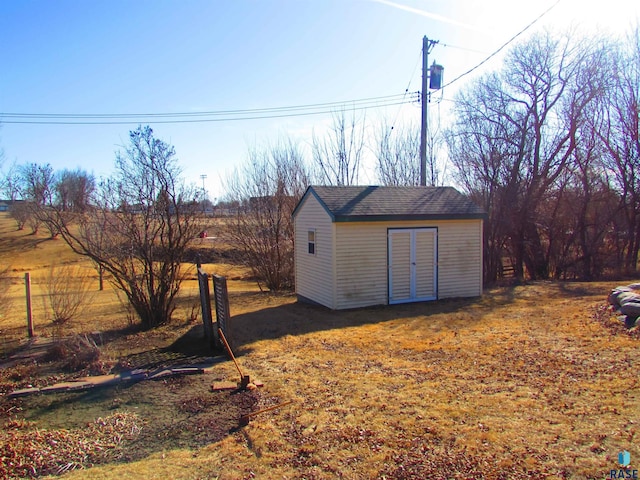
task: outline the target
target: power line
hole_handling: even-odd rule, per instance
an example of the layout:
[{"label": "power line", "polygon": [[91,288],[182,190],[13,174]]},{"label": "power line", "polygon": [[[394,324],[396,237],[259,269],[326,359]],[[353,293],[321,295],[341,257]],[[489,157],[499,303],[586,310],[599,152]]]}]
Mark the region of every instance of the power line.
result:
[{"label": "power line", "polygon": [[480,54],[487,54],[487,52],[468,48],[464,47],[457,46],[444,43],[439,43],[440,46],[457,49]]},{"label": "power line", "polygon": [[[407,94],[409,93],[409,89],[414,78],[421,58],[421,52],[419,52],[415,63],[414,68],[406,88],[403,96],[403,100],[405,99]],[[401,110],[401,106],[397,111],[393,121],[391,125],[391,130],[395,129],[395,123],[396,123]],[[419,92],[411,92],[416,94]]]},{"label": "power line", "polygon": [[[318,115],[335,113],[335,109],[328,110],[274,115],[268,115],[244,117],[226,118],[214,118],[181,120],[167,120],[107,121],[79,121],[33,120],[2,121],[0,123],[11,124],[28,124],[51,125],[127,125],[139,123],[150,124],[169,124],[226,122],[252,120],[269,119]],[[385,104],[383,105],[351,108],[352,111],[358,111],[373,108],[379,108],[404,104],[408,104],[413,102],[408,101]]]},{"label": "power line", "polygon": [[361,110],[371,108],[380,108],[414,102],[411,98],[407,99],[407,92],[404,93],[377,97],[372,97],[341,102],[330,102],[300,105],[251,109],[220,110],[192,112],[152,113],[113,113],[83,114],[75,113],[71,114],[53,113],[18,113],[10,112],[0,113],[1,123],[12,124],[94,125],[119,124],[129,124],[150,120],[150,123],[191,123],[233,121],[263,119],[302,116],[325,114],[334,112],[339,109]]},{"label": "power line", "polygon": [[561,0],[557,0],[554,4],[547,9],[521,30],[513,36],[505,43],[478,64],[446,84],[442,88],[449,86],[467,75],[471,73],[483,65],[488,61],[495,56],[535,24],[561,2]]},{"label": "power line", "polygon": [[[137,123],[170,124],[187,123],[199,123],[222,122],[268,119],[317,115],[334,113],[337,108],[328,108],[328,109],[305,112],[247,116],[237,117],[220,117],[212,118],[155,120],[143,121],[144,117],[137,120],[91,121],[40,120],[2,120],[0,123],[11,124],[30,124],[53,125],[119,125]],[[373,108],[380,108],[412,103],[414,100],[401,101],[372,105],[349,107],[349,110],[358,111]]]},{"label": "power line", "polygon": [[55,113],[18,113],[6,112],[0,113],[0,115],[5,116],[49,118],[128,118],[143,117],[145,118],[158,116],[160,117],[167,116],[171,117],[211,115],[246,114],[284,110],[295,110],[338,105],[365,103],[388,100],[404,96],[404,94],[395,94],[386,96],[374,97],[338,102],[330,102],[311,104],[292,106],[272,107],[252,109],[217,110],[211,111],[189,112],[151,113],[115,113],[83,114],[73,113],[69,114]]}]

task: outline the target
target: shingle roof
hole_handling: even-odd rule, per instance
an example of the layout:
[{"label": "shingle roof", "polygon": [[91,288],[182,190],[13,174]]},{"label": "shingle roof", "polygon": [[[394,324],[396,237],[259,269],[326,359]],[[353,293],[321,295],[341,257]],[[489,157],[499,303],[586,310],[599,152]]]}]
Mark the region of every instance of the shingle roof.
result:
[{"label": "shingle roof", "polygon": [[295,215],[307,196],[314,195],[325,209],[334,222],[406,220],[481,219],[485,217],[485,212],[468,198],[452,187],[396,187],[374,186],[310,186],[294,211]]}]

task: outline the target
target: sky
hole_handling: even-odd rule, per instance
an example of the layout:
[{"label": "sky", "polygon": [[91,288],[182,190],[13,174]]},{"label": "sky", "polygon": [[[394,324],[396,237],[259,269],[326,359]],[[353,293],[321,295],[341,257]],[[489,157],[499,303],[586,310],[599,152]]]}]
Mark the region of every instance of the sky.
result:
[{"label": "sky", "polygon": [[[321,136],[331,123],[332,111],[367,105],[356,113],[371,128],[382,119],[391,124],[420,121],[420,107],[409,92],[420,91],[422,37],[439,41],[428,57],[444,67],[444,84],[469,71],[551,7],[521,38],[544,27],[562,31],[572,26],[586,32],[625,33],[640,16],[640,2],[634,0],[369,0],[55,0],[0,0],[0,149],[4,150],[4,170],[12,163],[50,163],[55,170],[80,168],[99,177],[111,174],[116,152],[126,146],[129,131],[141,124],[152,126],[155,136],[173,145],[186,179],[205,190],[212,201],[224,197],[224,178],[246,161],[248,149],[275,143],[287,136],[308,147],[313,134]],[[439,94],[446,100],[475,76],[500,67],[500,55],[448,86]],[[446,106],[446,101],[430,105],[431,123]],[[374,183],[375,177],[370,168],[360,183]],[[47,117],[43,115],[81,115],[83,117]],[[296,110],[273,110],[293,106],[306,106]]]}]

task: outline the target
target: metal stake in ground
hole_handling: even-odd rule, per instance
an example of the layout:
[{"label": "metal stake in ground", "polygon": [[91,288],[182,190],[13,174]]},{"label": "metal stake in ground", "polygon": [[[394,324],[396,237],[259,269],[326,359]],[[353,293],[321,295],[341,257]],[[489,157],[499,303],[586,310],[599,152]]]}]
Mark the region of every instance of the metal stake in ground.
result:
[{"label": "metal stake in ground", "polygon": [[222,330],[219,327],[218,331],[221,339],[230,357],[233,361],[239,373],[240,377],[240,381],[239,388],[244,390],[250,382],[250,378],[247,374],[245,377],[232,351]]},{"label": "metal stake in ground", "polygon": [[294,401],[290,400],[277,405],[276,405],[257,411],[244,415],[240,418],[239,423],[240,426],[247,426],[251,418],[265,412],[271,411],[290,404]]}]

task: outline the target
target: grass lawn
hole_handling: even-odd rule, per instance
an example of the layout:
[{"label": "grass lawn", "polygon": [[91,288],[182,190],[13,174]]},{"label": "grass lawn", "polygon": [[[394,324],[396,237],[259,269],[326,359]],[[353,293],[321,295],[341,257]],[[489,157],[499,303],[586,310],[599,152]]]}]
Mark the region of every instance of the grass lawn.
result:
[{"label": "grass lawn", "polygon": [[[239,479],[249,478],[318,479],[344,478],[433,479],[605,478],[617,467],[618,451],[629,450],[633,466],[640,456],[637,431],[640,418],[640,391],[638,376],[640,338],[636,332],[628,332],[605,306],[608,291],[620,282],[576,283],[545,282],[487,290],[482,299],[467,299],[336,312],[295,302],[295,297],[262,294],[246,279],[246,272],[232,265],[206,265],[234,279],[230,281],[233,341],[239,361],[246,372],[266,384],[257,394],[257,409],[292,400],[290,405],[255,416],[249,424],[209,443],[188,440],[182,431],[178,448],[162,441],[142,455],[120,455],[119,460],[65,473],[64,478],[118,479],[122,478]],[[190,280],[185,288],[176,322],[155,332],[125,335],[106,347],[110,356],[149,351],[166,346],[200,325],[189,313],[194,302],[195,282]],[[15,241],[0,240],[0,246],[11,243],[17,302],[22,288],[18,277],[28,268],[47,270],[46,248],[65,250],[61,241],[45,241],[26,247],[9,228],[0,235],[14,236]],[[177,390],[169,385],[163,390],[157,382],[141,382],[132,396],[149,399],[150,409],[132,411],[126,401],[117,402],[103,414],[137,415],[138,428],[154,429],[153,401],[160,405]],[[126,325],[126,315],[112,293],[104,293],[101,313],[90,310],[72,328],[91,331],[111,325]],[[208,383],[200,379],[180,382],[180,394],[209,398]],[[216,366],[216,378],[236,379],[233,363],[227,362]],[[0,330],[19,328],[21,314],[0,319]],[[135,449],[136,436],[124,437],[119,450]],[[62,427],[43,420],[31,427],[54,430]],[[0,420],[17,422],[29,414],[24,409],[17,415]],[[22,254],[20,248],[33,248],[33,255]],[[0,261],[10,256],[0,251]]]}]

